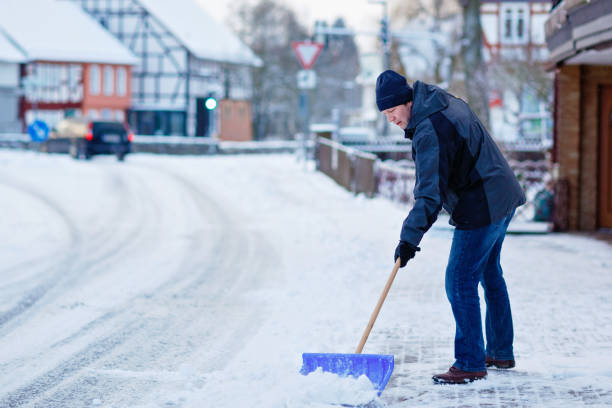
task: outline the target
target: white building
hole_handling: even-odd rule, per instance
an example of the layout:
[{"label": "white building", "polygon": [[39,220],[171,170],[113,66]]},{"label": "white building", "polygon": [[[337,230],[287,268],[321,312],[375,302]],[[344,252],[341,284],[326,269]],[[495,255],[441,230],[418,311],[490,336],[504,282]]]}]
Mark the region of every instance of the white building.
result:
[{"label": "white building", "polygon": [[[243,122],[249,124],[239,128],[250,130],[250,101],[252,90],[250,69],[262,65],[261,60],[230,31],[212,18],[193,0],[60,0],[74,2],[80,6],[135,54],[139,61],[132,73],[132,107],[129,117],[130,125],[140,134],[211,136],[235,127],[236,123]],[[213,112],[206,108],[205,101],[211,95],[220,101],[220,108]],[[222,115],[225,123],[215,123],[218,110],[242,112],[234,116]]]},{"label": "white building", "polygon": [[[550,98],[542,99],[526,87],[517,92],[517,85],[535,80],[529,74],[530,68],[542,69],[548,57],[545,35],[545,24],[552,1],[540,0],[482,0],[481,9],[481,22],[483,30],[484,56],[490,67],[489,76],[491,86],[490,111],[492,132],[495,138],[506,143],[509,148],[520,150],[538,150],[547,149],[552,146],[552,122],[549,103]],[[495,74],[504,73],[504,69],[498,69],[504,65],[517,75],[495,78]]]},{"label": "white building", "polygon": [[551,1],[541,0],[481,0],[481,22],[483,30],[483,39],[485,47],[485,56],[487,60],[498,58],[514,58],[529,61],[545,61],[548,56],[545,38],[545,24],[551,5]]}]

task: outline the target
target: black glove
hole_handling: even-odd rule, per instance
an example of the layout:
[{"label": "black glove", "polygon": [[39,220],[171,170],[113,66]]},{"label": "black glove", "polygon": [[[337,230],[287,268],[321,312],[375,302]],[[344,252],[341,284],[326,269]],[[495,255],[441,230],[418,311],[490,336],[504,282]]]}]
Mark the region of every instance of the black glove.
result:
[{"label": "black glove", "polygon": [[400,267],[406,266],[407,262],[415,256],[416,251],[420,251],[420,248],[415,246],[411,244],[406,241],[400,240],[395,250],[394,261],[396,263],[398,256],[400,259]]}]

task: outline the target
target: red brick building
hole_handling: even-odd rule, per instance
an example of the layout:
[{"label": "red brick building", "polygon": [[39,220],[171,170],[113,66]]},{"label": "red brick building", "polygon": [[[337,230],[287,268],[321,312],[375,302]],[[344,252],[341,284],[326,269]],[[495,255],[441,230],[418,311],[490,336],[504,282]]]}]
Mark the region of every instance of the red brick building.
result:
[{"label": "red brick building", "polygon": [[612,0],[557,0],[546,23],[546,35],[550,56],[550,67],[555,73],[555,104],[554,117],[555,123],[553,159],[555,163],[557,187],[556,229],[583,230],[612,229]]}]

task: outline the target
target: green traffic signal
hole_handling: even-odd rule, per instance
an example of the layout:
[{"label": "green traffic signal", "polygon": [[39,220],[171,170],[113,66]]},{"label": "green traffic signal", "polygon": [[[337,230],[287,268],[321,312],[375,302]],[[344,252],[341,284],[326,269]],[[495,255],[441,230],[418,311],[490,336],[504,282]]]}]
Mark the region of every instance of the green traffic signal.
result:
[{"label": "green traffic signal", "polygon": [[217,106],[217,100],[213,97],[209,97],[205,100],[204,104],[207,110],[214,110]]}]

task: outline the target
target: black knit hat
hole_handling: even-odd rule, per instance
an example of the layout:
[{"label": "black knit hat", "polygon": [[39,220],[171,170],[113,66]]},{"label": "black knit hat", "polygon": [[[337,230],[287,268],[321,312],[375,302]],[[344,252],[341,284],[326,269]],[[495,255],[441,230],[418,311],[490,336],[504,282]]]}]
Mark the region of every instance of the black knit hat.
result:
[{"label": "black knit hat", "polygon": [[376,86],[376,101],[379,111],[383,111],[389,108],[406,103],[413,100],[413,91],[411,87],[403,76],[392,70],[386,70],[378,76]]}]

